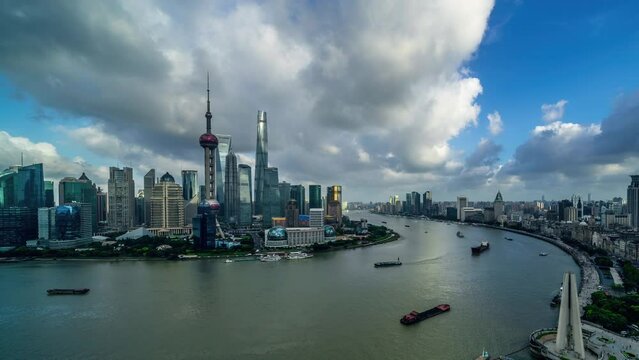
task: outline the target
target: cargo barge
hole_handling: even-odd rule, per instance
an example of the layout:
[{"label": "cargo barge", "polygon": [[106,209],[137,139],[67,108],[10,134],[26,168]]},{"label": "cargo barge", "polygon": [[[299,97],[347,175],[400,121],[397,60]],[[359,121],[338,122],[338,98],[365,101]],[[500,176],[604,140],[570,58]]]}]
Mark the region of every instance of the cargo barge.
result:
[{"label": "cargo barge", "polygon": [[400,266],[402,265],[402,261],[401,263],[399,258],[398,257],[397,261],[393,261],[379,262],[375,263],[374,266],[376,268],[381,267],[385,267]]},{"label": "cargo barge", "polygon": [[450,310],[450,305],[446,304],[441,304],[437,306],[423,312],[413,311],[405,315],[400,319],[400,323],[404,325],[411,325],[424,320],[441,314]]},{"label": "cargo barge", "polygon": [[485,241],[480,244],[480,245],[475,247],[471,247],[471,250],[473,255],[477,255],[486,250],[489,249],[489,243]]},{"label": "cargo barge", "polygon": [[86,294],[91,290],[87,288],[83,288],[85,289],[48,289],[47,292],[48,295],[82,295]]}]

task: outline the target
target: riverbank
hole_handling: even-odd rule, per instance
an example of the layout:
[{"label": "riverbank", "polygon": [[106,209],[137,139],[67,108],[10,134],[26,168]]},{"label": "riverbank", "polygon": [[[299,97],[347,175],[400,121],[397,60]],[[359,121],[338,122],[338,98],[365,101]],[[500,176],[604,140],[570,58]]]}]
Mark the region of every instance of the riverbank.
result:
[{"label": "riverbank", "polygon": [[[397,240],[401,237],[398,233],[393,231],[388,235],[381,239],[368,242],[364,243],[360,240],[360,242],[355,244],[351,243],[349,244],[339,243],[344,241],[344,240],[336,241],[316,246],[312,246],[312,252],[317,253],[328,252],[333,251],[353,249],[367,247],[390,242]],[[347,241],[354,241],[352,240],[345,240]]]},{"label": "riverbank", "polygon": [[527,232],[522,230],[506,228],[487,224],[476,224],[480,226],[506,231],[532,237],[549,243],[557,247],[571,256],[575,262],[580,268],[581,280],[579,288],[579,299],[581,316],[583,315],[584,307],[591,303],[591,294],[598,290],[597,288],[601,283],[598,272],[595,265],[588,255],[566,244],[560,240],[533,233]]}]

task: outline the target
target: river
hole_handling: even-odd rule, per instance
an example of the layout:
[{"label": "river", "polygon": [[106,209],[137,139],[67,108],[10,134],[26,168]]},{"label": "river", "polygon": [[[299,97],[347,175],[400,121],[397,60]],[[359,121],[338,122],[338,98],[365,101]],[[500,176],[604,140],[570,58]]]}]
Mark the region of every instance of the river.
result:
[{"label": "river", "polygon": [[[384,221],[402,236],[398,241],[369,247],[319,254],[312,259],[271,263],[251,262],[225,263],[219,260],[169,261],[37,261],[0,265],[0,358],[130,359],[475,359],[484,348],[494,355],[504,354],[524,346],[532,330],[556,325],[558,310],[548,306],[566,271],[580,272],[572,258],[550,244],[526,236],[493,229],[379,215],[352,211],[346,215],[354,219],[365,218],[375,225]],[[400,316],[414,309],[421,311],[441,303],[451,304],[451,311],[410,327],[399,324]],[[55,287],[90,287],[90,294],[83,296],[46,296],[46,289]],[[470,247],[484,240],[490,241],[490,249],[479,256],[471,256]],[[376,269],[372,263],[399,258],[405,264],[400,267]],[[529,359],[525,350],[514,358]],[[464,232],[464,239],[455,235],[458,230]],[[545,257],[538,256],[540,252],[550,253]]]}]

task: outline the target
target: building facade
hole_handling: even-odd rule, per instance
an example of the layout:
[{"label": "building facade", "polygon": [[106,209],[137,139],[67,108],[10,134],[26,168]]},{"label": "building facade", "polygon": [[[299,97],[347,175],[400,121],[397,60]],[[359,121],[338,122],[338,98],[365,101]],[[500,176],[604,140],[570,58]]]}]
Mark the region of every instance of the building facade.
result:
[{"label": "building facade", "polygon": [[150,227],[155,228],[171,228],[182,227],[184,224],[184,205],[183,194],[181,186],[175,183],[174,178],[167,172],[161,177],[159,182],[153,187],[153,191],[150,198],[151,208],[151,220]]},{"label": "building facade", "polygon": [[197,196],[198,188],[198,175],[197,170],[181,170],[182,182],[183,198],[185,201],[189,201]]},{"label": "building facade", "polygon": [[133,178],[133,168],[125,167],[121,169],[114,167],[109,167],[108,192],[108,225],[111,229],[122,231],[127,230],[133,226],[135,215],[135,186]]},{"label": "building facade", "polygon": [[280,208],[280,199],[278,175],[278,168],[267,168],[264,173],[264,181],[262,214],[263,226],[270,227],[271,223],[273,217],[279,217],[283,215]]},{"label": "building facade", "polygon": [[305,209],[306,199],[306,193],[305,188],[304,186],[300,184],[301,185],[292,185],[291,188],[290,198],[296,200],[298,209],[300,214],[305,215],[306,213]]},{"label": "building facade", "polygon": [[245,164],[239,164],[238,167],[239,189],[239,216],[238,221],[240,226],[247,226],[251,225],[253,213],[252,208],[252,198],[253,194],[251,168]]},{"label": "building facade", "polygon": [[52,207],[55,205],[54,196],[54,185],[53,181],[44,181],[45,202],[44,205],[46,207]]},{"label": "building facade", "polygon": [[231,149],[225,158],[225,178],[224,185],[225,189],[224,194],[225,197],[223,205],[224,212],[224,216],[227,222],[231,224],[237,224],[239,219],[239,182],[237,161],[237,157]]},{"label": "building facade", "polygon": [[59,181],[59,201],[60,205],[74,202],[90,204],[93,216],[93,220],[92,224],[94,233],[97,229],[98,220],[97,217],[97,186],[87,177],[85,173],[82,173],[78,179],[71,177],[66,177]]},{"label": "building facade", "polygon": [[323,208],[322,201],[321,189],[321,185],[309,185],[309,208]]},{"label": "building facade", "polygon": [[263,210],[264,194],[266,169],[268,168],[268,145],[267,122],[267,113],[263,111],[258,111],[257,116],[257,137],[255,163],[255,180],[254,184],[255,188],[254,201],[254,213],[257,215],[263,215]]},{"label": "building facade", "polygon": [[231,146],[231,136],[229,135],[217,134],[216,136],[218,140],[218,145],[216,149],[216,182],[217,190],[216,188],[217,198],[218,202],[220,202],[222,210],[223,215],[227,208],[223,205],[226,199],[225,194],[226,184],[225,186],[226,178],[226,162],[227,156],[232,147]]},{"label": "building facade", "polygon": [[630,219],[631,227],[635,229],[639,229],[639,175],[631,175],[631,183],[627,189],[627,202],[628,212],[630,215]]},{"label": "building facade", "polygon": [[45,202],[44,176],[42,163],[25,166],[13,166],[0,173],[0,247],[11,247],[25,245],[27,240],[37,239],[38,233],[37,212],[39,208],[44,206]]},{"label": "building facade", "polygon": [[457,220],[462,220],[462,214],[463,208],[469,207],[468,206],[468,201],[467,197],[463,196],[458,196],[457,199]]},{"label": "building facade", "polygon": [[[156,176],[155,169],[150,169],[145,175],[143,180],[144,184],[144,191],[146,197],[147,195],[150,199],[156,180]],[[147,226],[151,223],[151,215],[150,200],[144,204],[145,206],[144,221]]]},{"label": "building facade", "polygon": [[56,207],[44,207],[38,209],[38,239],[47,240],[52,239],[55,235],[55,221]]}]

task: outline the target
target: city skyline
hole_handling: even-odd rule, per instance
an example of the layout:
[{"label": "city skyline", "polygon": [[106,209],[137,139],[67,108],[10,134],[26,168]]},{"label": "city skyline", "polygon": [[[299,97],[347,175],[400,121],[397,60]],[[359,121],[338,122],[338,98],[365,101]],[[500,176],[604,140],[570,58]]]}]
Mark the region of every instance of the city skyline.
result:
[{"label": "city skyline", "polygon": [[[2,110],[0,141],[7,145],[0,152],[0,169],[19,163],[23,152],[26,164],[43,163],[47,181],[85,173],[96,185],[106,189],[109,167],[132,167],[137,190],[142,188],[144,174],[151,168],[176,174],[185,169],[200,169],[198,182],[204,184],[200,150],[191,145],[202,130],[203,74],[211,70],[211,105],[215,114],[214,134],[230,134],[238,161],[255,168],[255,113],[259,108],[269,113],[269,166],[278,166],[279,178],[294,184],[340,184],[347,189],[344,201],[384,201],[389,193],[403,194],[403,189],[434,192],[434,201],[455,199],[458,194],[472,194],[473,199],[489,201],[500,188],[512,200],[560,199],[576,192],[603,200],[625,195],[627,175],[639,172],[638,150],[625,135],[637,133],[637,75],[631,68],[639,59],[632,22],[623,16],[636,10],[637,4],[571,6],[563,3],[547,14],[548,2],[484,2],[458,7],[421,8],[421,4],[405,4],[411,11],[389,5],[371,7],[369,17],[357,3],[338,9],[330,5],[302,6],[247,3],[224,5],[190,4],[183,12],[155,3],[132,7],[115,4],[66,4],[48,9],[49,3],[32,7],[17,3],[1,15],[5,28],[16,35],[0,47],[0,103]],[[99,50],[60,33],[57,22],[70,22],[77,30],[81,41],[89,34],[108,41],[114,61],[104,63]],[[323,44],[313,40],[322,23],[331,24],[341,35],[327,34]],[[407,51],[388,53],[377,50],[401,36]],[[55,45],[38,57],[31,39],[43,37]],[[98,7],[104,15],[102,23],[89,23],[84,15]],[[317,18],[304,26],[290,21],[292,13],[301,19]],[[192,18],[182,30],[175,29],[185,16]],[[553,61],[538,58],[537,53],[553,53]],[[436,29],[417,25],[419,16]],[[211,28],[203,27],[205,17],[218,25]],[[42,13],[52,13],[51,22],[42,22]],[[344,28],[346,17],[359,26]],[[128,30],[122,33],[114,24],[118,21]],[[506,56],[506,50],[516,50],[517,57]],[[448,44],[437,54],[437,42]],[[594,53],[617,54],[603,58]],[[132,13],[139,22],[128,22]],[[245,32],[257,26],[261,31]]]}]

